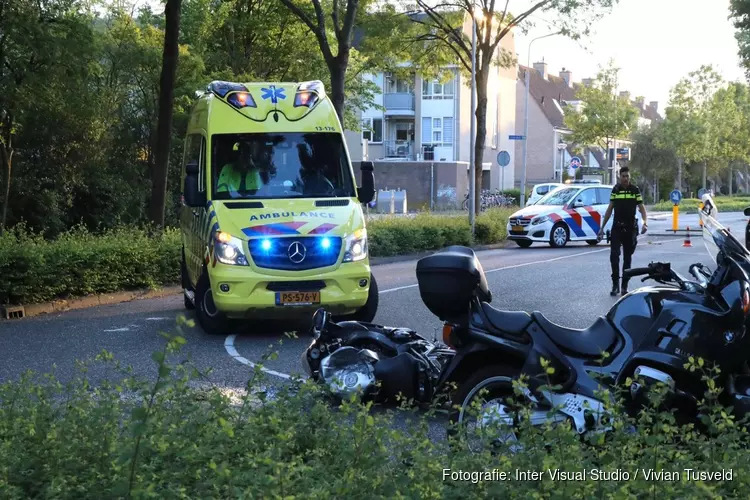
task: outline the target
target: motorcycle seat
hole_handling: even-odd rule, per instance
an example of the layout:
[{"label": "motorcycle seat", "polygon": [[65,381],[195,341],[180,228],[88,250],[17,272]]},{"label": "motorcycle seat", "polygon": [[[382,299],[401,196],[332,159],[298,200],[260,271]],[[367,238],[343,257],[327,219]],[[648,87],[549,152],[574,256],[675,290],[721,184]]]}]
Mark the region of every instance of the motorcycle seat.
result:
[{"label": "motorcycle seat", "polygon": [[552,341],[555,344],[569,355],[583,357],[599,358],[604,351],[608,351],[616,341],[617,336],[616,332],[607,320],[603,317],[598,317],[591,326],[585,329],[576,329],[564,327],[554,323],[548,319],[540,311],[534,311],[531,316]]},{"label": "motorcycle seat", "polygon": [[482,310],[487,320],[493,328],[505,332],[515,335],[520,335],[532,321],[531,315],[524,311],[506,311],[497,309],[488,303],[481,302]]}]

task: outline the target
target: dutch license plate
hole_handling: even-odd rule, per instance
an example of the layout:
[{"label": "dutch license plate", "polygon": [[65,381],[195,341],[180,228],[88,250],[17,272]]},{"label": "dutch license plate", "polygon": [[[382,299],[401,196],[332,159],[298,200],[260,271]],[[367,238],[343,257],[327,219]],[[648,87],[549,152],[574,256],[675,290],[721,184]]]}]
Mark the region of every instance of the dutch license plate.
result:
[{"label": "dutch license plate", "polygon": [[522,232],[524,229],[524,227],[520,225],[514,225],[511,230],[514,232]]},{"label": "dutch license plate", "polygon": [[311,305],[320,303],[320,291],[314,292],[276,292],[276,304],[281,306],[302,305]]}]

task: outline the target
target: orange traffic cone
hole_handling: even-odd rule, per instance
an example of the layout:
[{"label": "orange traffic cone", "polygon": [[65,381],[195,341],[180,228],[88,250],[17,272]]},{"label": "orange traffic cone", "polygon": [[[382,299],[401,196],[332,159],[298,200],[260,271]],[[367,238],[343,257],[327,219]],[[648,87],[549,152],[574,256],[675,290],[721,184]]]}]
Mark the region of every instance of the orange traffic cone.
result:
[{"label": "orange traffic cone", "polygon": [[686,239],[684,240],[683,247],[692,247],[691,241],[690,238],[690,230],[688,225],[687,228]]}]

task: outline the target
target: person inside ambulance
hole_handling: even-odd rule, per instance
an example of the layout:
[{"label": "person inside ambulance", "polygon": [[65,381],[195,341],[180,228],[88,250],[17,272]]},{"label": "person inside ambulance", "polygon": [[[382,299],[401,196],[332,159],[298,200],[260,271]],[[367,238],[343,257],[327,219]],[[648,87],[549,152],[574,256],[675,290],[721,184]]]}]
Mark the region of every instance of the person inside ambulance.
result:
[{"label": "person inside ambulance", "polygon": [[331,168],[331,151],[325,149],[324,144],[317,148],[315,143],[308,138],[308,142],[297,144],[298,156],[301,167],[299,170],[299,177],[297,182],[298,190],[305,195],[318,197],[323,196],[334,196],[337,194],[334,186],[325,174],[326,171],[335,170]]},{"label": "person inside ambulance", "polygon": [[232,198],[238,198],[248,194],[253,195],[268,182],[267,162],[264,162],[265,154],[261,143],[257,141],[239,141],[234,143],[233,150],[235,154],[235,160],[227,163],[221,168],[216,190],[218,192],[228,192]]}]

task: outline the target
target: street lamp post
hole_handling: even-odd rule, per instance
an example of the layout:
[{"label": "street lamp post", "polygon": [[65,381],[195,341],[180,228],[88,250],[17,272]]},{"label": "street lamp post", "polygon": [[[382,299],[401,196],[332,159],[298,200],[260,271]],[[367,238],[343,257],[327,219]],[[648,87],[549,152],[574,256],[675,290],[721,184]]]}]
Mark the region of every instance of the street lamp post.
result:
[{"label": "street lamp post", "polygon": [[567,144],[562,142],[557,143],[557,148],[560,153],[560,179],[562,182],[564,163],[564,151],[567,147]]},{"label": "street lamp post", "polygon": [[529,87],[531,66],[530,59],[531,61],[530,52],[532,43],[537,40],[562,33],[559,30],[558,32],[552,33],[535,38],[530,41],[527,56],[527,69],[525,72],[525,100],[524,123],[524,131],[522,148],[523,162],[521,180],[520,205],[522,209],[525,205],[526,176],[527,166],[527,153],[528,131],[528,115]]}]

